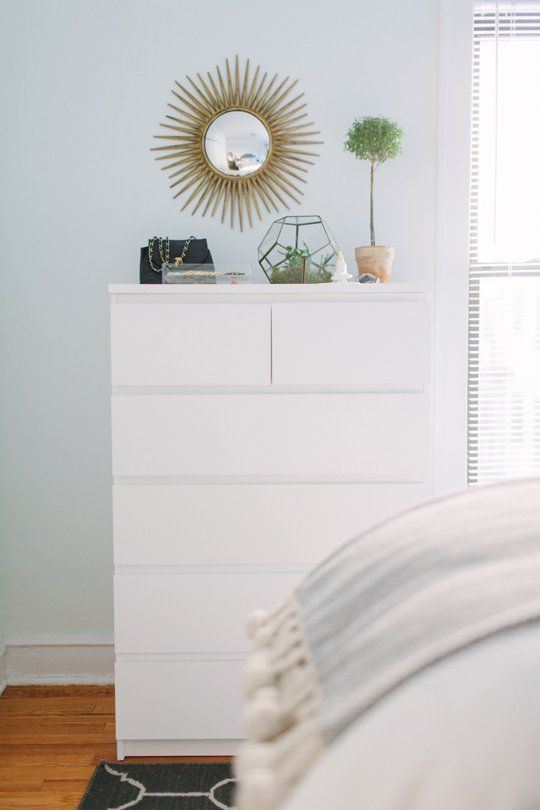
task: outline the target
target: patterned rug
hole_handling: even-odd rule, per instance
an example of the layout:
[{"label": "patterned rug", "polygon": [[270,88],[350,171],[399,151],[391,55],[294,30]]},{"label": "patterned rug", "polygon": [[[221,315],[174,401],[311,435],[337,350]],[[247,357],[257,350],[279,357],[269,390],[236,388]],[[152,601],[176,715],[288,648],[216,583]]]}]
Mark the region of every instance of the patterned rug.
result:
[{"label": "patterned rug", "polygon": [[141,810],[213,810],[217,808],[224,810],[234,810],[234,791],[235,781],[231,774],[230,764],[217,762],[188,763],[133,764],[102,762],[96,769],[85,794],[79,806],[79,810],[127,810],[132,807]]}]

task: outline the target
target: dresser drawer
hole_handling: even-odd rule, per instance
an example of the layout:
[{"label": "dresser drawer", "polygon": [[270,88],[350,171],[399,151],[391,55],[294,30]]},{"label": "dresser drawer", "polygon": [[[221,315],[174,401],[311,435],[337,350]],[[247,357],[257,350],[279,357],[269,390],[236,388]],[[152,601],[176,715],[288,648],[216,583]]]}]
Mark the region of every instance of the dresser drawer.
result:
[{"label": "dresser drawer", "polygon": [[158,303],[120,303],[112,305],[111,328],[112,354],[112,385],[142,386],[267,385],[271,382],[270,304],[182,303],[162,302]]},{"label": "dresser drawer", "polygon": [[118,485],[113,488],[114,552],[116,565],[303,565],[312,567],[344,541],[390,516],[428,499],[432,488],[427,484],[251,484],[244,485],[186,484],[182,485]]},{"label": "dresser drawer", "polygon": [[241,737],[239,723],[243,705],[240,686],[244,661],[200,661],[118,662],[115,667],[116,721],[117,738],[129,740],[146,739],[237,739]]},{"label": "dresser drawer", "polygon": [[152,476],[291,475],[308,476],[389,475],[398,480],[421,480],[428,466],[429,446],[429,403],[426,394],[335,394],[115,395],[112,402],[113,473],[117,476]]},{"label": "dresser drawer", "polygon": [[422,388],[429,380],[430,355],[429,351],[430,309],[426,301],[365,302],[273,304],[272,309],[272,337],[273,383],[279,385],[328,385],[387,386],[393,388]]},{"label": "dresser drawer", "polygon": [[117,653],[196,653],[247,652],[250,647],[245,631],[246,618],[253,610],[261,607],[271,609],[287,596],[303,577],[301,573],[233,573],[227,570],[222,573],[197,573],[115,574],[115,647]]}]

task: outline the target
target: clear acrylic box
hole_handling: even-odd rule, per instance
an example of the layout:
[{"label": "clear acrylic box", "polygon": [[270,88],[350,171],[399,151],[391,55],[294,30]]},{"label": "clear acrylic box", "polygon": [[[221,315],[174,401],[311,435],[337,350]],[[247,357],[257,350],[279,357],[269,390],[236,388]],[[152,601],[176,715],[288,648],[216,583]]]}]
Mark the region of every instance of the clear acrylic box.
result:
[{"label": "clear acrylic box", "polygon": [[185,264],[163,263],[162,268],[162,284],[220,284],[235,285],[251,283],[251,266],[247,264]]}]

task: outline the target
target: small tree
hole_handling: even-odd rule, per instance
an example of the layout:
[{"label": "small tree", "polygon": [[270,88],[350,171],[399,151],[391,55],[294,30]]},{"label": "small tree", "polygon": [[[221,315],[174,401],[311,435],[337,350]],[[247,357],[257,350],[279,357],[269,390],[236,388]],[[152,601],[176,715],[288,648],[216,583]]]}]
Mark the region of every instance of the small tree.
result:
[{"label": "small tree", "polygon": [[370,181],[370,229],[371,245],[375,246],[374,213],[374,177],[376,168],[382,163],[397,156],[401,151],[401,145],[404,132],[395,122],[385,118],[364,117],[354,121],[347,134],[344,146],[345,150],[350,152],[359,159],[370,161],[371,166]]}]

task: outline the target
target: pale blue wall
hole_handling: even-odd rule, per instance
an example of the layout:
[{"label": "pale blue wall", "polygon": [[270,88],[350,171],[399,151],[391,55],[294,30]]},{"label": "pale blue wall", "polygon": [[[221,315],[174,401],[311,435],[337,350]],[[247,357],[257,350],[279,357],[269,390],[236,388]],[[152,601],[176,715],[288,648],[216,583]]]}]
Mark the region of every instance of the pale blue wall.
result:
[{"label": "pale blue wall", "polygon": [[403,158],[381,169],[378,179],[378,237],[396,246],[395,280],[432,281],[435,251],[437,84],[437,0],[334,0],[275,0],[271,2],[199,0],[3,0],[0,51],[4,116],[0,130],[2,207],[0,243],[6,430],[3,452],[7,471],[4,537],[8,584],[5,630],[9,639],[107,634],[112,631],[107,282],[136,281],[139,246],[152,234],[207,235],[216,259],[256,262],[256,247],[272,216],[244,236],[217,223],[181,214],[149,152],[174,79],[212,67],[237,52],[270,70],[297,77],[325,143],[316,166],[310,172],[303,211],[325,216],[352,265],[354,247],[368,239],[367,168],[342,151],[343,138],[352,118],[365,114],[393,116],[407,132]]}]

